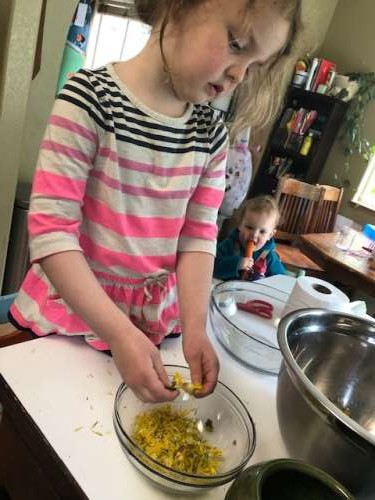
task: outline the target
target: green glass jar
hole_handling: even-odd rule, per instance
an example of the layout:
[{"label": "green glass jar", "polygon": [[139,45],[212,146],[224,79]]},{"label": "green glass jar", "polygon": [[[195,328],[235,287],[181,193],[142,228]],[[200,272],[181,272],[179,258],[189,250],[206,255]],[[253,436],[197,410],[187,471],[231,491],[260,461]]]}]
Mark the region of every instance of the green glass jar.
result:
[{"label": "green glass jar", "polygon": [[226,495],[225,500],[355,500],[353,496],[338,482],[332,477],[323,471],[311,465],[297,460],[287,459],[277,459],[257,464],[244,470],[237,478],[231,486]]}]

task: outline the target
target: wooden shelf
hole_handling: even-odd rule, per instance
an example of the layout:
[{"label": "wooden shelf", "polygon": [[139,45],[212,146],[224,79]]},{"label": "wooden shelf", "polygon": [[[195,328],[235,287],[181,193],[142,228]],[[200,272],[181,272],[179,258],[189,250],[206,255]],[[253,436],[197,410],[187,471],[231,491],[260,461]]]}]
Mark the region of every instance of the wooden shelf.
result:
[{"label": "wooden shelf", "polygon": [[[334,97],[309,91],[296,87],[291,86],[286,95],[284,107],[274,125],[257,171],[248,193],[248,198],[261,194],[271,194],[278,180],[277,169],[269,173],[269,168],[272,162],[272,158],[276,156],[289,158],[293,160],[293,164],[287,173],[301,180],[313,184],[318,182],[333,143],[336,137],[349,104]],[[307,156],[302,155],[297,151],[283,147],[283,141],[285,135],[282,121],[284,113],[287,108],[292,108],[296,110],[300,108],[317,111],[318,117],[310,129],[318,129],[320,133],[319,137],[313,143],[312,147]]]},{"label": "wooden shelf", "polygon": [[310,154],[306,156],[302,155],[297,151],[280,146],[272,145],[271,147],[271,151],[272,155],[283,157],[288,157],[292,159],[296,160],[299,162],[308,162]]}]

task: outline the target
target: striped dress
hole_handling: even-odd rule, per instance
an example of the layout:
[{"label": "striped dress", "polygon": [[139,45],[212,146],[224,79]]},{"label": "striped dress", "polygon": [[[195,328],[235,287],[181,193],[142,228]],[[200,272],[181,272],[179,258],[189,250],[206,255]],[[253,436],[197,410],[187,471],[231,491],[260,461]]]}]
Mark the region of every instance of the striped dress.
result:
[{"label": "striped dress", "polygon": [[168,334],[180,331],[175,269],[179,252],[196,251],[215,254],[217,229],[216,222],[218,208],[222,200],[225,182],[225,166],[228,144],[226,128],[216,112],[207,105],[190,105],[182,117],[174,118],[156,113],[137,100],[118,77],[112,64],[94,71],[81,70],[70,79],[56,100],[41,147],[33,185],[29,215],[29,227],[31,266],[11,310],[11,314],[17,323],[39,335],[54,333],[69,335],[83,335],[92,346],[98,349],[108,348],[59,296],[39,264],[44,257],[63,251],[81,251],[102,287],[109,296],[156,345]]}]

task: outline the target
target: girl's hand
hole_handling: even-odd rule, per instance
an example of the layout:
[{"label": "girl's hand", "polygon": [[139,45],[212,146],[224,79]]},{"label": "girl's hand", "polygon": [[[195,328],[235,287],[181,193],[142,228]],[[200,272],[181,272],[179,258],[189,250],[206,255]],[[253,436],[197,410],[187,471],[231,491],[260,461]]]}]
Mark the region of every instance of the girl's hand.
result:
[{"label": "girl's hand", "polygon": [[113,357],[116,365],[124,382],[128,385],[139,399],[144,402],[160,402],[173,400],[178,396],[178,392],[166,389],[170,384],[167,374],[165,370],[158,350],[147,337],[143,332],[134,327],[133,331],[129,331],[124,335],[117,337],[110,345]]},{"label": "girl's hand", "polygon": [[250,271],[253,267],[254,263],[254,259],[251,257],[245,257],[241,259],[239,269],[240,270]]},{"label": "girl's hand", "polygon": [[203,397],[208,395],[214,391],[217,382],[219,370],[219,362],[215,351],[205,332],[201,332],[203,334],[183,335],[183,349],[185,358],[189,365],[191,374],[191,381],[194,383],[200,383],[203,385],[203,389],[195,394],[198,397]]}]

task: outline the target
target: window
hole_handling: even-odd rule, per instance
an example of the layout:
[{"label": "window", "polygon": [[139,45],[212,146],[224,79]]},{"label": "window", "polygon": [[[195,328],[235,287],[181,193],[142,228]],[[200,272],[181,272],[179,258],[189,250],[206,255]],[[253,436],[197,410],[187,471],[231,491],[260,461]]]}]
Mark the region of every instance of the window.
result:
[{"label": "window", "polygon": [[375,156],[373,156],[370,161],[353,199],[353,202],[375,211]]},{"label": "window", "polygon": [[88,69],[92,69],[97,68],[111,62],[128,60],[136,55],[145,46],[150,34],[150,27],[135,19],[128,17],[103,13],[96,11],[94,15],[93,21],[88,42],[87,52],[84,67]]}]

